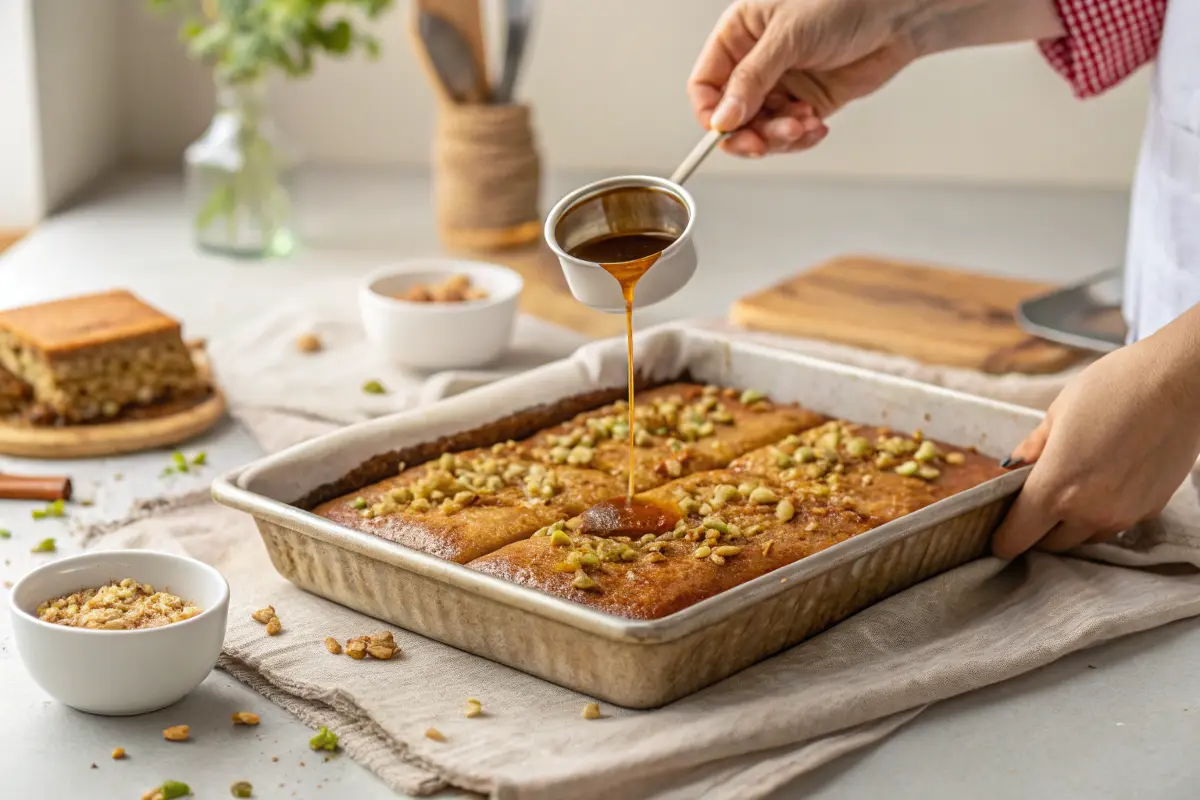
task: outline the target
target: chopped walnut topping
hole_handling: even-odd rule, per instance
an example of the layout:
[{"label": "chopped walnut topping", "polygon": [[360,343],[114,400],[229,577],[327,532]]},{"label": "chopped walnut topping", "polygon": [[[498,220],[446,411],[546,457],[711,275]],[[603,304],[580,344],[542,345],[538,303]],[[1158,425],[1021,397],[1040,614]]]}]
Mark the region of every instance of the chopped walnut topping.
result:
[{"label": "chopped walnut topping", "polygon": [[115,581],[95,589],[87,589],[43,602],[37,609],[39,619],[46,622],[72,627],[106,630],[132,630],[157,627],[182,621],[198,615],[202,610],[197,606],[169,593],[158,591],[148,584],[139,584],[130,577],[117,582]]}]

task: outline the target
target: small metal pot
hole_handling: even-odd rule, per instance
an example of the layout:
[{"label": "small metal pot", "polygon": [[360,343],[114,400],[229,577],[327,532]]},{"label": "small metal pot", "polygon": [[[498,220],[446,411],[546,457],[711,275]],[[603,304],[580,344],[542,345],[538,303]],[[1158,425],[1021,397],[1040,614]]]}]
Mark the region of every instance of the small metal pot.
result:
[{"label": "small metal pot", "polygon": [[675,238],[637,284],[635,292],[635,307],[642,308],[661,301],[678,292],[691,278],[698,263],[693,240],[695,205],[693,198],[681,185],[665,179],[649,176],[625,176],[601,180],[571,192],[557,203],[548,215],[544,230],[546,241],[559,259],[570,290],[577,300],[595,309],[613,313],[625,312],[625,304],[618,281],[597,264],[576,258],[567,253],[581,244],[612,235],[652,232],[665,233]]}]

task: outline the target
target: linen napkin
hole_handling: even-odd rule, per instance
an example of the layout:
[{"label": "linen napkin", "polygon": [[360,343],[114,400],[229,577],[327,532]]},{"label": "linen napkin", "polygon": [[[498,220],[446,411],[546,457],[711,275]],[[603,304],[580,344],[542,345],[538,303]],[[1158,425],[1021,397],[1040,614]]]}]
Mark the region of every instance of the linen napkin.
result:
[{"label": "linen napkin", "polygon": [[[283,296],[256,317],[211,338],[207,345],[220,382],[234,408],[270,409],[345,424],[400,411],[567,356],[587,340],[578,334],[527,315],[518,315],[511,348],[500,360],[478,371],[425,372],[408,370],[388,362],[366,339],[354,304],[337,292],[323,298],[307,295]],[[314,354],[301,353],[296,346],[298,336],[309,332],[318,336],[324,349]],[[386,394],[364,393],[363,384],[373,380],[383,385]]]},{"label": "linen napkin", "polygon": [[[98,535],[93,544],[105,548],[146,547],[186,553],[217,566],[229,580],[233,598],[222,668],[312,725],[327,725],[337,732],[347,753],[397,790],[419,795],[454,786],[500,798],[752,798],[766,796],[798,775],[888,735],[933,702],[1024,673],[1078,649],[1200,613],[1200,472],[1179,490],[1160,520],[1137,529],[1120,545],[1091,546],[1072,557],[1032,554],[1009,564],[988,557],[924,582],[854,616],[828,632],[665,708],[642,712],[602,706],[602,719],[585,721],[579,714],[590,698],[407,632],[298,590],[274,573],[251,519],[196,494]],[[325,651],[324,637],[340,638],[392,629],[404,654],[391,661],[357,661]],[[284,633],[272,638],[248,614],[268,604],[276,606]],[[481,700],[485,715],[469,720],[461,712],[467,697]],[[1138,567],[1169,563],[1188,565],[1167,574]],[[445,743],[424,737],[430,727],[445,735]]]}]

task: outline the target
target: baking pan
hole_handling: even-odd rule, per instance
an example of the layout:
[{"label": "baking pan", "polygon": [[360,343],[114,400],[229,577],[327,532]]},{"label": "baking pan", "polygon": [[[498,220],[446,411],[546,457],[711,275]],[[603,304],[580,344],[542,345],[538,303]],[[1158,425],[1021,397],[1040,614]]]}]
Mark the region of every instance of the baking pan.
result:
[{"label": "baking pan", "polygon": [[1123,270],[1115,269],[1097,275],[1079,284],[1026,300],[1018,306],[1017,317],[1019,325],[1029,333],[1057,343],[1103,353],[1119,349],[1125,342],[1127,330],[1121,311],[1123,292]]},{"label": "baking pan", "polygon": [[[1029,468],[1011,472],[656,621],[629,620],[492,577],[359,531],[344,528],[289,503],[322,485],[331,484],[385,450],[407,447],[457,433],[542,402],[623,385],[625,342],[613,340],[586,346],[568,359],[426,407],[345,428],[262,460],[217,480],[212,488],[216,501],[253,514],[275,568],[299,587],[388,622],[611,703],[632,708],[653,708],[697,691],[825,629],[878,600],[984,554],[990,534],[1024,480]],[[864,423],[923,430],[930,437],[998,456],[1008,453],[1040,420],[1039,412],[692,330],[667,327],[637,337],[638,371],[653,383],[689,374],[698,381],[761,389],[780,401],[797,401],[818,411]]]}]

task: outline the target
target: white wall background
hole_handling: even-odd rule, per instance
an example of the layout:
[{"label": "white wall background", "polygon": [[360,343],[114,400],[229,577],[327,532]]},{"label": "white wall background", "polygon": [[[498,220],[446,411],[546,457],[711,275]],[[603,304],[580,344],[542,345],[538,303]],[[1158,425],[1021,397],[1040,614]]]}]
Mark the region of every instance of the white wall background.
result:
[{"label": "white wall background", "polygon": [[0,0],[0,227],[25,227],[34,223],[41,215],[43,196],[40,171],[40,151],[34,67],[32,14],[29,0]]},{"label": "white wall background", "polygon": [[0,227],[28,228],[120,160],[126,151],[118,53],[121,38],[118,26],[124,11],[118,0],[0,0]]},{"label": "white wall background", "polygon": [[[877,95],[835,117],[827,142],[808,154],[752,163],[721,157],[704,168],[762,174],[809,174],[1073,185],[1127,186],[1142,125],[1148,75],[1146,71],[1102,98],[1079,103],[1029,44],[947,54],[917,64]],[[684,94],[684,83],[697,52],[727,0],[543,0],[528,59],[523,94],[533,102],[546,161],[552,167],[669,172],[698,136]],[[324,62],[307,81],[278,86],[273,96],[278,118],[295,144],[312,159],[336,164],[423,164],[429,151],[433,100],[407,39],[408,2],[402,2],[378,29],[386,45],[381,61]],[[212,90],[206,71],[188,62],[176,40],[174,23],[148,15],[140,0],[120,0],[124,153],[136,162],[174,163],[185,144],[200,134],[211,112]]]},{"label": "white wall background", "polygon": [[[207,69],[189,61],[176,35],[177,21],[150,14],[142,0],[0,0],[0,226],[28,226],[116,163],[176,166],[186,144],[201,134],[211,115],[213,90]],[[753,163],[716,155],[704,169],[765,175],[822,176],[1116,187],[1129,185],[1149,80],[1147,71],[1101,98],[1081,104],[1028,44],[942,55],[916,64],[877,95],[833,118],[830,138],[811,153]],[[698,50],[727,0],[542,0],[524,75],[523,96],[533,102],[545,160],[549,168],[669,172],[698,137],[684,94],[684,82]],[[278,120],[302,154],[315,161],[338,165],[424,165],[428,159],[435,104],[407,40],[409,2],[405,1],[377,27],[385,45],[382,61],[324,61],[310,80],[276,85],[272,96]],[[484,0],[493,15],[497,0]]]}]

